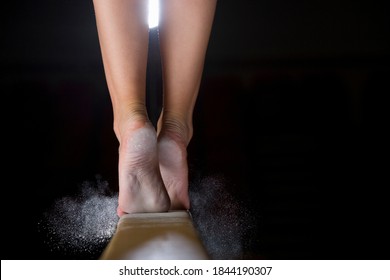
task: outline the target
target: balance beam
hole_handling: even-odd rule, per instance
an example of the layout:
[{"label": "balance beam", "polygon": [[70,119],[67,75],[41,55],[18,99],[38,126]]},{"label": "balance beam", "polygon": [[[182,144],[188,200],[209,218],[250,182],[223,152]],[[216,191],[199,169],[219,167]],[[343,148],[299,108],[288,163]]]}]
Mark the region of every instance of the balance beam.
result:
[{"label": "balance beam", "polygon": [[193,225],[192,218],[188,211],[173,211],[161,213],[146,213],[126,214],[120,217],[114,234],[100,257],[103,260],[149,260],[153,259],[164,260],[177,260],[182,259],[187,260],[200,259],[210,259],[204,246],[200,239],[198,234]]}]

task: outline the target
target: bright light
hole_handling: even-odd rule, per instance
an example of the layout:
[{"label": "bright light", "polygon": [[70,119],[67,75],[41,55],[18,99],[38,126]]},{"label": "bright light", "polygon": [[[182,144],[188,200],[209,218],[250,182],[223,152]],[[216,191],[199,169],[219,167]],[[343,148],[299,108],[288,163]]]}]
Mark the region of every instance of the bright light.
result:
[{"label": "bright light", "polygon": [[159,0],[149,0],[149,7],[148,20],[149,28],[153,28],[158,26],[159,18]]}]

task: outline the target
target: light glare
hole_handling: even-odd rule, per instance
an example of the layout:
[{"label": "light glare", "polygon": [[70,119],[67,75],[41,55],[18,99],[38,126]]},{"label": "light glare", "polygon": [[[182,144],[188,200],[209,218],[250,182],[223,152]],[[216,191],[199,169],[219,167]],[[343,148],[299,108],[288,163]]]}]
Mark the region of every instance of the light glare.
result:
[{"label": "light glare", "polygon": [[149,0],[149,4],[148,19],[149,28],[153,28],[158,26],[159,18],[159,0]]}]

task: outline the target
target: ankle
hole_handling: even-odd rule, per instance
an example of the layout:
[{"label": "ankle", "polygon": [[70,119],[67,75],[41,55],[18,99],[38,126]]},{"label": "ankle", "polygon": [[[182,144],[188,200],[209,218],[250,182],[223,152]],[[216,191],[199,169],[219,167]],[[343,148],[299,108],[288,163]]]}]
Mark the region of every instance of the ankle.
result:
[{"label": "ankle", "polygon": [[147,125],[149,125],[153,127],[148,118],[146,113],[140,112],[136,112],[132,111],[134,112],[129,112],[126,114],[121,115],[114,118],[114,132],[119,142],[123,139],[128,137],[131,132]]},{"label": "ankle", "polygon": [[161,122],[159,126],[159,138],[167,137],[172,139],[185,147],[187,147],[192,137],[193,133],[193,129],[192,125],[189,125],[177,119],[170,118],[164,118]]}]

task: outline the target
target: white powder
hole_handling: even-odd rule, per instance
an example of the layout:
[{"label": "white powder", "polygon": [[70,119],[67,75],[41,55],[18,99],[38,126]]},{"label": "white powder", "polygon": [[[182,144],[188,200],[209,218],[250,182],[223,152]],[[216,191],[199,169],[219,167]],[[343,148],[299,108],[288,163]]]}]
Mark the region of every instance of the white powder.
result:
[{"label": "white powder", "polygon": [[[96,182],[84,182],[79,193],[74,196],[65,197],[56,201],[53,205],[43,216],[40,226],[41,231],[45,236],[45,242],[51,251],[64,258],[98,259],[114,233],[119,218],[116,213],[118,195],[110,193],[108,183],[97,176]],[[240,259],[245,256],[246,244],[253,233],[255,222],[253,215],[226,190],[226,183],[223,178],[214,176],[204,177],[199,176],[190,186],[191,211],[195,227],[198,231],[201,239],[210,255],[214,259]]]},{"label": "white powder", "polygon": [[77,195],[64,197],[56,201],[48,211],[44,213],[39,226],[40,231],[45,235],[45,242],[50,251],[63,255],[65,257],[76,257],[81,255],[92,258],[96,258],[111,238],[115,231],[118,220],[116,212],[118,198],[116,194],[110,194],[107,182],[97,177],[96,182],[84,182],[80,191]]},{"label": "white powder", "polygon": [[155,130],[151,127],[146,126],[138,129],[133,132],[132,133],[127,144],[131,146],[132,147],[128,150],[137,155],[140,154],[145,154],[146,152],[151,153],[155,152],[156,148],[157,138]]}]

